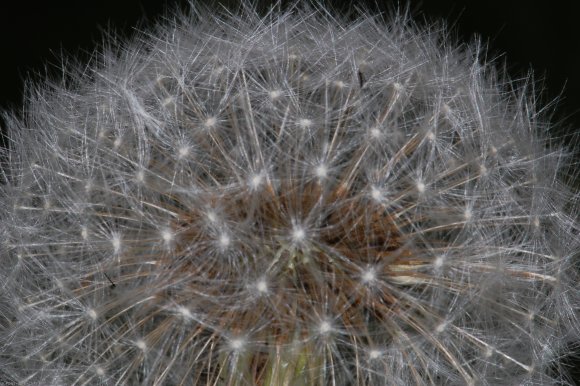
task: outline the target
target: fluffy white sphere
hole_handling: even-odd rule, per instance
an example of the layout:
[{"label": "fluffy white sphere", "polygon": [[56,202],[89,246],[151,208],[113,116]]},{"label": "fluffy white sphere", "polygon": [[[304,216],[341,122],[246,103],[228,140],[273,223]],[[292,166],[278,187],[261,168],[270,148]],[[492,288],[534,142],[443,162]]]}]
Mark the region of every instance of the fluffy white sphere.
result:
[{"label": "fluffy white sphere", "polygon": [[499,77],[477,47],[455,45],[439,30],[418,28],[403,14],[388,21],[362,14],[352,23],[317,8],[296,8],[291,12],[274,12],[262,19],[250,9],[236,15],[195,12],[168,20],[151,35],[143,35],[101,55],[102,63],[72,74],[65,85],[43,84],[30,94],[24,118],[9,118],[4,184],[0,186],[0,373],[20,384],[115,385],[549,385],[562,380],[550,367],[578,332],[578,196],[559,179],[571,169],[565,150],[552,146],[543,129],[547,126],[526,90]]}]

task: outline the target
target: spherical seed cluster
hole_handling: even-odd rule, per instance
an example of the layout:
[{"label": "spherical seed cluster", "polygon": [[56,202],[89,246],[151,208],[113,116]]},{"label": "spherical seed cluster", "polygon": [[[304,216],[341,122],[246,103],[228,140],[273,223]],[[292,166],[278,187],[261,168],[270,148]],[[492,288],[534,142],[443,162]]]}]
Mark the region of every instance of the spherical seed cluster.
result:
[{"label": "spherical seed cluster", "polygon": [[296,9],[260,18],[250,10],[236,16],[201,14],[178,18],[148,36],[129,42],[117,52],[102,54],[103,62],[68,78],[67,85],[43,85],[29,94],[26,118],[8,118],[9,151],[1,188],[0,307],[0,374],[23,385],[470,385],[554,385],[562,376],[549,367],[578,332],[578,197],[558,179],[570,162],[561,148],[550,149],[533,103],[523,90],[511,91],[481,59],[479,48],[448,45],[442,32],[418,29],[403,15],[386,22],[363,14],[352,24],[319,10]]}]

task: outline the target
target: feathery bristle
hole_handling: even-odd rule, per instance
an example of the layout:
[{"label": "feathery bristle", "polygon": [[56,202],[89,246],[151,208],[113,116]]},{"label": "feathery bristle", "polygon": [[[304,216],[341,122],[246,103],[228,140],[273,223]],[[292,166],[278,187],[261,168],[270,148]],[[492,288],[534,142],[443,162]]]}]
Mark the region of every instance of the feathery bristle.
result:
[{"label": "feathery bristle", "polygon": [[27,101],[27,117],[10,119],[5,185],[0,187],[0,259],[0,371],[23,385],[385,385],[549,385],[563,380],[549,369],[578,331],[578,196],[559,179],[571,161],[563,148],[549,148],[542,121],[524,86],[512,91],[475,47],[440,43],[448,38],[443,31],[419,28],[403,13],[387,21],[363,13],[352,23],[319,8],[297,8],[260,17],[249,6],[240,14],[195,13],[168,21],[151,36],[142,36],[103,56],[103,63],[73,77],[73,86],[40,84]]}]

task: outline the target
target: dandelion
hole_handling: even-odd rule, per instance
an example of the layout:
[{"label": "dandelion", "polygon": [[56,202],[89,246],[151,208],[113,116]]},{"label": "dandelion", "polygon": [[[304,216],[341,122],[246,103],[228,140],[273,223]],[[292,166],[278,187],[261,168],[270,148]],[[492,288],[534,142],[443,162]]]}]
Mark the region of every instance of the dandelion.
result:
[{"label": "dandelion", "polygon": [[578,252],[579,242],[578,196],[562,177],[574,176],[568,151],[552,144],[546,132],[549,126],[526,87],[509,82],[484,61],[479,46],[454,46],[442,30],[417,27],[404,12],[388,20],[363,13],[351,22],[318,6],[293,7],[290,11],[274,11],[262,18],[249,6],[236,15],[197,11],[168,20],[151,35],[143,35],[103,54],[91,70],[72,71],[63,84],[43,83],[30,91],[24,118],[7,114],[9,150],[5,150],[0,191],[0,374],[19,385],[473,385],[547,385],[566,381],[556,362],[579,334]]}]

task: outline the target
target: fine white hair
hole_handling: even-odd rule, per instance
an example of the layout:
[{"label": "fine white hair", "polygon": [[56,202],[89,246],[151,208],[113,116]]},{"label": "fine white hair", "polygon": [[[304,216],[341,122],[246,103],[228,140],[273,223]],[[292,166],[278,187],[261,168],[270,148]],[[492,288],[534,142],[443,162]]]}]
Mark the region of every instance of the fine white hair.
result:
[{"label": "fine white hair", "polygon": [[441,26],[418,27],[404,11],[385,18],[361,11],[349,20],[320,5],[295,4],[283,11],[276,7],[263,17],[247,4],[230,13],[196,9],[167,18],[157,28],[102,51],[90,68],[69,68],[62,83],[45,81],[30,88],[22,117],[6,112],[8,149],[2,151],[0,198],[0,381],[29,385],[470,385],[563,385],[568,381],[558,360],[579,337],[579,194],[565,182],[577,177],[570,154],[549,137],[550,123],[531,90],[532,79],[513,83],[486,60],[480,44],[456,44]]}]

